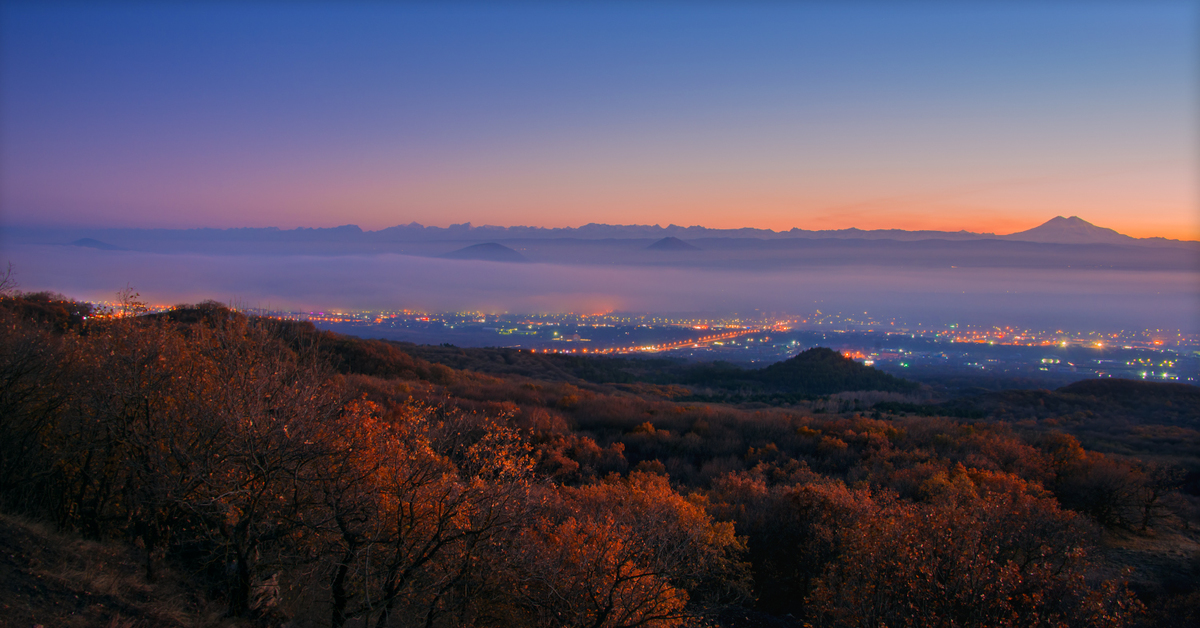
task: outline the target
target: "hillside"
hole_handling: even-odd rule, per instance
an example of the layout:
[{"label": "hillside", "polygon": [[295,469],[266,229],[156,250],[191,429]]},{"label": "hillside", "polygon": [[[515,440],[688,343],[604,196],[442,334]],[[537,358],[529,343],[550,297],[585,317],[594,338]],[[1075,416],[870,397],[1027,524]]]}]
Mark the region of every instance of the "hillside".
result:
[{"label": "hillside", "polygon": [[[5,603],[51,625],[206,625],[208,603],[225,615],[262,626],[432,625],[658,627],[853,626],[845,619],[885,604],[887,625],[905,625],[913,606],[945,625],[1052,625],[1059,617],[1085,628],[1185,625],[1198,589],[1189,564],[1199,555],[1200,495],[1170,465],[1152,464],[1152,456],[1109,455],[1049,423],[1068,411],[1138,422],[1138,404],[1155,404],[1148,413],[1187,404],[1175,421],[1190,422],[1193,391],[1122,384],[979,397],[980,417],[920,416],[873,401],[901,396],[877,388],[908,386],[818,347],[764,370],[631,359],[595,360],[449,347],[415,347],[319,332],[309,324],[247,317],[212,302],[130,317],[75,316],[82,309],[42,295],[0,298],[0,503],[5,511],[55,521],[63,535],[0,524]],[[877,391],[802,396],[823,386]],[[1008,421],[1047,404],[1046,417]],[[708,391],[687,377],[725,386]],[[153,586],[139,579],[147,569],[157,576]],[[77,533],[106,542],[77,543]]]},{"label": "hillside", "polygon": [[1092,379],[1079,381],[1054,390],[1030,389],[990,392],[954,399],[941,404],[926,405],[890,402],[876,404],[875,411],[926,416],[951,416],[975,422],[1006,422],[1033,434],[1070,433],[1089,449],[1177,469],[1183,473],[1179,482],[1191,493],[1200,495],[1200,387],[1177,383],[1114,379]]},{"label": "hillside", "polygon": [[1031,419],[1042,420],[1085,413],[1091,424],[1099,428],[1101,423],[1119,419],[1134,424],[1149,423],[1200,430],[1200,387],[1177,383],[1140,381],[1120,379],[1094,379],[1076,382],[1052,391],[1003,391],[957,402],[986,412],[991,416],[1016,421]]},{"label": "hillside", "polygon": [[338,363],[349,372],[377,375],[413,370],[412,357],[457,369],[502,376],[521,376],[535,379],[597,385],[641,383],[687,387],[687,399],[735,403],[754,402],[776,405],[851,391],[914,392],[919,386],[844,357],[828,348],[813,348],[785,361],[760,369],[745,369],[725,362],[695,363],[666,358],[616,357],[589,357],[540,353],[504,348],[465,348],[423,345],[376,340],[361,341],[323,331],[329,350],[338,356]]},{"label": "hillside", "polygon": [[1188,471],[1184,482],[1200,495],[1200,387],[1183,384],[1113,379],[1109,380],[1083,380],[1052,391],[1005,391],[987,394],[954,402],[955,407],[969,409],[991,421],[1001,420],[1034,429],[1062,431],[1077,436],[1089,449],[1147,460],[1166,465],[1178,465]]}]

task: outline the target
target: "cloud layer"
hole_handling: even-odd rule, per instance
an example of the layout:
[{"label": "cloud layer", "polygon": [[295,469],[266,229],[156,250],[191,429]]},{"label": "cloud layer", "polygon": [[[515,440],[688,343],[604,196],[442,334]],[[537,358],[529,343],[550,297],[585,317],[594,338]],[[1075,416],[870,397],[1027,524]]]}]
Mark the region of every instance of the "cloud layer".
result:
[{"label": "cloud layer", "polygon": [[107,300],[128,283],[152,303],[168,304],[213,299],[245,305],[307,311],[321,309],[421,309],[429,311],[592,312],[606,311],[747,313],[755,310],[804,314],[816,309],[847,314],[868,311],[875,318],[896,317],[929,323],[1014,324],[1063,329],[1177,329],[1200,332],[1200,298],[1195,289],[1200,272],[1013,269],[927,269],[850,266],[762,272],[686,268],[521,264],[439,259],[390,254],[356,256],[178,255],[98,250],[64,246],[17,245],[4,252],[24,290],[53,290],[80,299]]}]

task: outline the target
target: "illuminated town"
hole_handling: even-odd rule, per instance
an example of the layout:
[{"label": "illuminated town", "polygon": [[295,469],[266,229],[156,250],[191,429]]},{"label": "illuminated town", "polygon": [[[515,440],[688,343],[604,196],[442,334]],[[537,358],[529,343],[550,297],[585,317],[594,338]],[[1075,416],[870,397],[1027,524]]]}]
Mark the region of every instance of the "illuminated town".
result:
[{"label": "illuminated town", "polygon": [[[421,344],[515,348],[538,353],[607,356],[654,356],[696,361],[724,361],[750,366],[772,364],[813,346],[828,346],[855,360],[912,379],[964,374],[1067,382],[1089,378],[1121,378],[1194,383],[1200,381],[1200,335],[1165,329],[1108,331],[1038,330],[1006,326],[942,325],[816,311],[806,316],[757,312],[747,315],[601,313],[589,314],[522,314],[478,312],[431,313],[412,310],[374,311],[327,310],[303,312],[234,307],[253,315],[312,323],[319,328],[355,336]],[[97,312],[120,315],[121,303],[97,302]],[[150,305],[149,312],[170,309],[165,305]]]},{"label": "illuminated town", "polygon": [[1023,378],[1065,382],[1094,377],[1113,377],[1194,383],[1200,380],[1200,335],[1165,329],[1089,331],[929,323],[816,311],[806,315],[758,312],[740,315],[595,313],[591,314],[523,314],[472,312],[433,313],[410,310],[358,312],[336,310],[299,312],[243,308],[250,314],[311,322],[320,328],[351,335],[415,343],[475,347],[509,347],[543,353],[609,356],[653,356],[699,361],[726,361],[750,366],[774,363],[812,346],[827,346],[866,364],[913,379],[959,375]]}]

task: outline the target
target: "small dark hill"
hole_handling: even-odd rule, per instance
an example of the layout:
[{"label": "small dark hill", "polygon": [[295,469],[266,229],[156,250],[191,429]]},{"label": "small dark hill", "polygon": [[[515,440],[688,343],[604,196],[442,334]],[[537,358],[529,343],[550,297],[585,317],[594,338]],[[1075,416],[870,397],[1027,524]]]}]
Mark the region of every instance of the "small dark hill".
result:
[{"label": "small dark hill", "polygon": [[757,379],[768,386],[788,390],[802,390],[808,394],[819,395],[831,394],[843,391],[861,391],[866,390],[904,392],[918,389],[918,385],[856,362],[828,348],[814,347],[795,356],[788,360],[774,364],[757,371]]},{"label": "small dark hill", "polygon": [[647,250],[668,251],[697,251],[702,249],[675,237],[665,237],[645,247]]},{"label": "small dark hill", "polygon": [[91,238],[82,238],[70,243],[73,246],[103,250],[127,250],[120,247]]},{"label": "small dark hill", "polygon": [[239,314],[224,304],[213,300],[209,300],[193,305],[178,305],[166,311],[146,314],[144,318],[152,320],[159,319],[164,319],[179,323],[191,324],[204,323],[210,326],[216,326],[219,322],[235,319]]},{"label": "small dark hill", "polygon": [[525,262],[529,260],[515,250],[498,243],[481,243],[444,254],[438,257],[450,259],[491,261],[502,262]]}]

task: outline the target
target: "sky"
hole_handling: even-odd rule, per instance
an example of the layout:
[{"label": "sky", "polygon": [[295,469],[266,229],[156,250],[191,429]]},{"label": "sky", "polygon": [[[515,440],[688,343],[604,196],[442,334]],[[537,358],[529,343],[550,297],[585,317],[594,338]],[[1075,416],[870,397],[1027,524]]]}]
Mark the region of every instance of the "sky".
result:
[{"label": "sky", "polygon": [[373,230],[411,222],[442,226],[459,223],[561,227],[596,223],[788,229],[887,228],[1016,232],[1070,214],[1136,237],[1200,238],[1200,2],[931,2],[289,3],[7,2],[0,12],[0,225],[200,227],[316,227],[352,224]]}]

